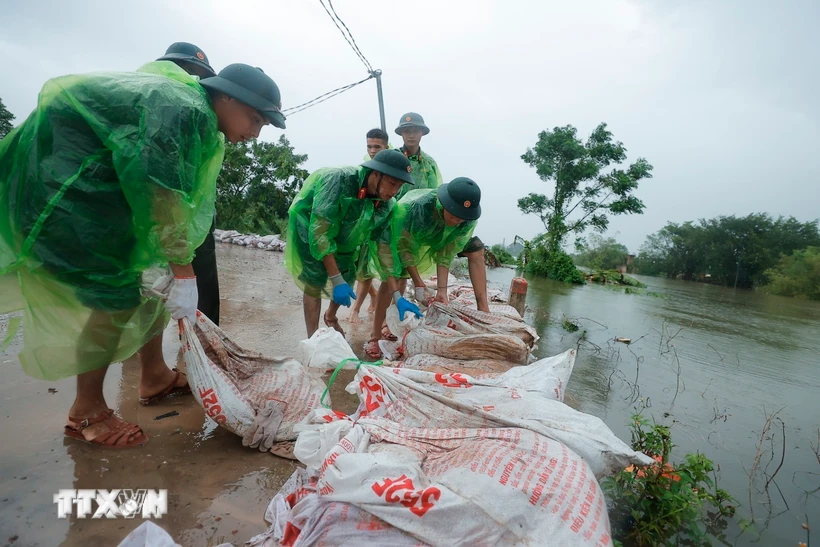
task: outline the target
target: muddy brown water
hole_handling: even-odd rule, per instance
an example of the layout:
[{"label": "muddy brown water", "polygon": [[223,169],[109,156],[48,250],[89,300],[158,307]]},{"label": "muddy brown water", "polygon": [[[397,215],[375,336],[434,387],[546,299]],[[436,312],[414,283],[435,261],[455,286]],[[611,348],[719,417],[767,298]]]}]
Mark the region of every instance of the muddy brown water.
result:
[{"label": "muddy brown water", "polygon": [[[641,358],[637,384],[651,414],[660,420],[666,411],[675,421],[676,456],[699,449],[720,464],[720,484],[748,506],[749,479],[744,470],[752,465],[764,420],[762,410],[778,410],[786,425],[787,457],[776,479],[791,510],[771,519],[758,544],[793,544],[806,538],[800,526],[803,513],[820,516],[817,497],[800,493],[820,485],[820,466],[810,448],[820,419],[817,394],[820,305],[679,282],[650,279],[651,289],[667,297],[626,295],[601,286],[569,287],[543,280],[531,280],[527,319],[543,336],[536,354],[546,357],[577,345],[580,332],[569,334],[559,326],[563,315],[576,319],[593,344],[583,345],[567,392],[576,407],[600,417],[622,438],[629,439],[625,425],[634,403],[635,353]],[[0,385],[0,455],[0,545],[116,546],[141,520],[58,519],[53,495],[60,489],[166,488],[169,493],[169,513],[157,522],[184,546],[217,545],[225,541],[238,546],[268,528],[263,518],[265,507],[298,464],[242,447],[239,438],[206,420],[200,407],[188,396],[146,409],[137,403],[138,363],[133,359],[110,367],[105,386],[106,400],[126,419],[140,424],[151,439],[143,448],[121,451],[103,450],[63,437],[62,424],[74,395],[74,379],[43,383],[24,375],[15,357],[23,339],[18,335],[0,359],[4,379]],[[300,294],[282,266],[282,255],[227,245],[218,245],[223,327],[240,344],[273,356],[293,355],[304,332]],[[343,371],[331,389],[334,409],[354,411],[357,400],[343,391],[353,372]],[[360,353],[370,325],[342,321],[355,352]],[[163,342],[167,362],[178,361],[178,338],[170,326]],[[767,497],[755,492],[752,503],[760,529],[766,517]],[[680,386],[664,341],[677,332],[671,343],[681,362]],[[490,273],[491,283],[506,287],[514,272],[498,268]],[[726,529],[731,543],[746,544],[755,538],[748,534],[736,539],[737,519]],[[772,492],[772,515],[782,512],[783,502]],[[623,336],[638,340],[628,348],[611,340]],[[180,415],[157,421],[153,418],[173,410]],[[0,340],[4,335],[8,317],[0,316]],[[779,458],[767,470],[773,472]]]},{"label": "muddy brown water", "polygon": [[[566,392],[580,410],[600,417],[626,442],[630,437],[626,425],[637,406],[649,405],[643,414],[672,427],[675,460],[700,450],[719,466],[718,485],[733,495],[739,504],[736,517],[727,522],[722,538],[712,542],[733,545],[795,545],[808,539],[801,524],[807,521],[820,528],[820,454],[820,372],[820,303],[766,295],[756,292],[674,280],[637,276],[657,296],[626,294],[622,290],[600,285],[573,286],[530,277],[526,319],[542,335],[536,355],[548,356],[578,345],[578,359]],[[515,272],[498,268],[489,273],[490,282],[507,287]],[[761,436],[767,414],[778,413],[762,443]],[[572,319],[581,329],[571,334],[561,326],[564,318]],[[741,518],[755,523],[747,532],[740,534]],[[617,338],[631,338],[630,346],[613,341]],[[584,330],[589,343],[577,343]],[[768,494],[764,487],[771,476]]]}]

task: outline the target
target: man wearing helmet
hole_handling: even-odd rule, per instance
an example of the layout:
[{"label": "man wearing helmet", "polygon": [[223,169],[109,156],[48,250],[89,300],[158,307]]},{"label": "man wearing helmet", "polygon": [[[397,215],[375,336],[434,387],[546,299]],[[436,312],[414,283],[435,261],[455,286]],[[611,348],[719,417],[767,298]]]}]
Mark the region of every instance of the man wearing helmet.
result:
[{"label": "man wearing helmet", "polygon": [[450,264],[455,256],[471,238],[481,213],[480,200],[480,189],[474,181],[465,177],[460,177],[435,189],[410,190],[398,203],[388,226],[371,244],[371,252],[376,258],[376,268],[382,280],[371,336],[365,347],[367,359],[376,360],[382,356],[378,343],[392,291],[402,321],[407,307],[400,304],[399,280],[412,279],[415,287],[415,300],[423,305],[428,303],[427,291],[422,276],[436,272],[438,284],[435,300],[448,304],[447,288]]},{"label": "man wearing helmet", "polygon": [[[160,334],[167,323],[166,309],[174,319],[196,320],[197,284],[191,261],[213,222],[215,184],[224,153],[222,133],[230,143],[256,137],[265,123],[285,128],[277,85],[259,69],[238,63],[200,81],[175,64],[155,61],[132,73],[98,73],[60,77],[46,83],[33,113],[0,142],[0,249],[1,312],[25,310],[26,335],[20,361],[27,374],[47,381],[77,375],[77,393],[64,430],[67,437],[110,448],[139,447],[148,440],[140,427],[118,418],[105,402],[102,388],[108,365],[138,352],[141,361],[140,402],[148,405],[172,394],[190,392],[185,375],[168,368],[163,359]],[[174,275],[165,304],[141,294],[141,273],[157,263],[168,263]]]},{"label": "man wearing helmet", "polygon": [[336,316],[339,306],[349,306],[356,297],[351,287],[355,279],[360,247],[369,241],[373,233],[381,231],[388,220],[395,203],[394,197],[404,184],[413,184],[410,162],[397,150],[383,150],[358,167],[332,168],[321,169],[310,175],[289,209],[289,220],[285,264],[303,293],[303,306],[308,338],[318,329],[322,295],[330,297],[331,301],[324,316],[325,324],[344,334]]}]

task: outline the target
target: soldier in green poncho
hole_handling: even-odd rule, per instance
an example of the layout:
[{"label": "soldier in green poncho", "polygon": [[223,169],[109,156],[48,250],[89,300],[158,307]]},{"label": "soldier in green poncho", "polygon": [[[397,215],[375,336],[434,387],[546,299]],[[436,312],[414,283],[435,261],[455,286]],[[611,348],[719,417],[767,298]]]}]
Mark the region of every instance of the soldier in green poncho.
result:
[{"label": "soldier in green poncho", "polygon": [[[196,319],[197,283],[190,264],[195,250],[203,241],[213,220],[216,178],[224,155],[224,138],[233,143],[256,137],[267,122],[285,128],[278,87],[262,70],[243,64],[230,65],[217,75],[200,81],[170,61],[151,62],[134,73],[99,73],[59,77],[44,84],[34,113],[0,142],[0,312],[24,310],[24,346],[19,358],[29,376],[52,380],[77,374],[77,394],[64,431],[67,436],[106,447],[128,447],[141,445],[148,439],[139,427],[119,419],[105,402],[102,389],[107,366],[139,352],[141,362],[140,401],[147,404],[170,394],[190,391],[184,376],[165,365],[159,336],[170,317]],[[146,268],[167,263],[175,274],[165,304],[141,294],[141,277]]]},{"label": "soldier in green poncho", "polygon": [[415,300],[422,304],[428,303],[427,290],[422,276],[437,271],[437,289],[435,300],[448,304],[447,290],[450,264],[471,238],[481,213],[480,200],[480,188],[472,179],[460,177],[435,189],[422,189],[409,191],[398,203],[388,226],[370,242],[371,254],[378,258],[374,261],[382,281],[370,339],[364,348],[368,359],[375,360],[382,357],[378,342],[382,337],[382,327],[392,293],[400,312],[402,308],[398,303],[403,287],[399,280],[412,279],[415,287]]},{"label": "soldier in green poncho", "polygon": [[[220,302],[215,240],[214,236],[215,218],[203,243],[196,249],[192,264],[197,280],[198,301],[197,309],[207,317],[215,324],[219,325]],[[187,42],[176,42],[167,48],[165,54],[157,61],[170,61],[176,64],[193,76],[197,76],[201,79],[216,76],[215,72],[211,66],[205,53],[195,45]]]},{"label": "soldier in green poncho", "polygon": [[[399,149],[411,163],[413,176],[416,181],[416,186],[412,189],[437,188],[443,183],[441,172],[435,160],[428,154],[422,152],[420,145],[422,137],[429,134],[430,130],[425,124],[421,115],[413,112],[409,112],[403,115],[398,126],[395,130],[396,134],[402,137],[404,145]],[[400,200],[410,189],[404,188],[395,199]]]},{"label": "soldier in green poncho", "polygon": [[[422,137],[430,132],[421,115],[413,112],[408,112],[402,116],[395,132],[402,137],[404,143],[401,150],[410,161],[413,169],[413,175],[417,183],[417,188],[438,188],[442,183],[442,177],[441,172],[435,160],[428,154],[422,152],[420,145]],[[486,286],[486,267],[484,253],[484,243],[475,235],[466,244],[457,256],[467,258],[470,278],[476,289],[477,308],[482,311],[489,311]],[[385,328],[385,335],[388,339],[395,340],[394,336]],[[400,201],[406,191],[395,198]]]},{"label": "soldier in green poncho", "polygon": [[[368,245],[362,245],[357,267],[356,284],[356,300],[348,316],[350,323],[362,323],[359,314],[366,298],[370,295],[370,305],[368,312],[372,314],[375,310],[377,298],[377,292],[372,282],[376,275],[371,263]],[[389,139],[386,132],[377,127],[368,131],[366,135],[366,144],[367,154],[364,161],[372,160],[378,152],[389,148]]]},{"label": "soldier in green poncho", "polygon": [[[325,324],[344,334],[336,315],[340,305],[350,306],[351,299],[357,299],[351,287],[355,279],[361,245],[367,242],[373,232],[382,230],[395,204],[394,197],[404,183],[413,184],[409,161],[397,150],[383,150],[359,167],[331,168],[320,169],[309,176],[290,208],[285,264],[302,291],[305,320],[308,338],[318,329],[322,294],[332,299],[324,316]],[[328,290],[328,279],[333,288]]]}]

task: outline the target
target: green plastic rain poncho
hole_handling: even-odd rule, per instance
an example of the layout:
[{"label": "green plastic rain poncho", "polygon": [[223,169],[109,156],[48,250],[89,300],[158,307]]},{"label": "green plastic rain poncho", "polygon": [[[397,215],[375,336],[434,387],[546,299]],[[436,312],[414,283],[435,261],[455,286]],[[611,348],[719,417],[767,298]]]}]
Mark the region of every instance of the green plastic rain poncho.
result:
[{"label": "green plastic rain poncho", "polygon": [[[216,180],[225,149],[208,96],[196,80],[171,62],[150,63],[135,73],[100,73],[59,77],[44,84],[34,113],[0,142],[0,312],[24,310],[24,346],[19,358],[27,375],[51,381],[104,366],[101,355],[119,361],[133,354],[164,327],[168,320],[161,302],[141,296],[140,285],[142,272],[151,266],[170,262],[188,264],[207,234],[213,218]],[[82,333],[91,316],[95,325],[107,324],[105,342],[96,334]]]},{"label": "green plastic rain poncho", "polygon": [[442,206],[436,196],[438,192],[434,189],[410,190],[398,203],[389,224],[370,244],[372,255],[378,257],[374,262],[383,282],[389,277],[408,278],[407,266],[416,266],[420,275],[431,274],[437,265],[449,266],[455,256],[463,250],[472,235],[478,221],[466,221],[456,226],[450,227],[445,224]]},{"label": "green plastic rain poncho", "polygon": [[289,222],[285,260],[285,264],[300,289],[312,296],[330,296],[328,285],[328,275],[322,260],[329,254],[333,254],[341,273],[348,284],[352,285],[355,281],[361,246],[369,241],[372,233],[382,231],[395,204],[394,198],[386,202],[359,196],[370,170],[364,167],[322,168],[310,175],[289,209]]},{"label": "green plastic rain poncho", "polygon": [[395,199],[400,200],[410,191],[427,188],[432,189],[438,188],[443,182],[442,176],[438,166],[435,160],[420,149],[418,155],[409,155],[403,146],[401,150],[411,163],[412,172],[415,182],[415,186],[403,185]]}]

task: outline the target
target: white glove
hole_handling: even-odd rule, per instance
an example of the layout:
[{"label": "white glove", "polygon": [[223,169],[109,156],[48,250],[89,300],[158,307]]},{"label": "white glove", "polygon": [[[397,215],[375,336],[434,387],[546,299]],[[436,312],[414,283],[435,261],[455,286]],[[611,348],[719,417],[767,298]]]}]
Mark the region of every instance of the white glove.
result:
[{"label": "white glove", "polygon": [[421,287],[415,287],[414,291],[415,293],[415,298],[418,303],[422,305],[427,306],[429,300],[434,297],[434,293],[429,289],[425,286]]},{"label": "white glove", "polygon": [[276,400],[268,400],[265,407],[258,410],[253,422],[243,438],[242,442],[243,446],[248,446],[252,448],[257,448],[262,452],[268,452],[274,444],[274,439],[277,432],[283,419],[286,403]]},{"label": "white glove", "polygon": [[198,291],[195,277],[175,277],[171,284],[167,299],[165,304],[166,308],[171,314],[172,319],[177,320],[184,318],[188,318],[193,325],[196,321],[196,316],[198,301]]}]

